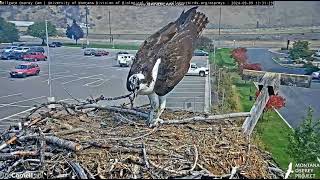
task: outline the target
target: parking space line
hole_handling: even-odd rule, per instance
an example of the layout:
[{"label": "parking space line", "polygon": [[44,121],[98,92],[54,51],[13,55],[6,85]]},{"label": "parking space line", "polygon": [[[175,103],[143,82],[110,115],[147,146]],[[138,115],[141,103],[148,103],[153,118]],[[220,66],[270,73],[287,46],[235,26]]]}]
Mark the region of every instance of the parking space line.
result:
[{"label": "parking space line", "polygon": [[[90,87],[98,87],[105,83],[106,82],[110,80],[108,79],[104,80],[103,81],[103,82],[97,85],[90,86],[88,85],[86,86]],[[91,83],[89,83],[89,84],[93,84]],[[97,82],[96,80],[95,82]],[[87,83],[87,84],[88,84],[88,83]]]},{"label": "parking space line", "polygon": [[0,98],[10,97],[13,96],[18,96],[23,94],[21,93],[18,93],[14,94],[7,95],[3,96],[0,96]]},{"label": "parking space line", "polygon": [[[16,116],[18,117],[22,117],[21,118],[25,116],[19,116],[24,113],[25,113],[34,109],[36,107],[32,107],[30,108],[25,110],[11,115],[0,119],[0,121],[2,121]],[[59,102],[67,101],[68,100],[72,100],[70,98],[66,98],[68,99],[59,100]],[[0,127],[4,125],[0,124]]]},{"label": "parking space line", "polygon": [[21,114],[25,113],[34,109],[36,107],[31,107],[33,108],[30,108],[26,110],[22,111],[18,113],[13,114],[4,118],[1,118],[0,121],[2,121],[10,118]]},{"label": "parking space line", "polygon": [[[76,76],[84,74],[87,74],[85,73],[80,73],[78,74],[73,74],[64,76],[64,75],[59,77],[53,78],[50,80],[55,80],[64,78]],[[41,81],[44,82],[48,82],[48,80],[43,80],[45,81]]]},{"label": "parking space line", "polygon": [[99,75],[95,75],[84,77],[83,77],[73,80],[65,82],[62,83],[62,85],[77,81],[84,79],[90,79],[88,78],[104,75],[102,74],[97,74]]},{"label": "parking space line", "polygon": [[41,97],[37,97],[23,100],[14,102],[7,104],[0,105],[0,109],[2,107],[4,107],[12,105],[19,103],[33,100],[38,99],[40,99],[45,97],[47,96],[39,96]]},{"label": "parking space line", "polygon": [[33,107],[31,106],[17,105],[11,104],[13,105],[7,104],[0,104],[0,106],[6,107],[10,106],[8,107],[15,107],[28,108]]},{"label": "parking space line", "polygon": [[196,98],[197,99],[202,98],[202,99],[205,97],[189,97],[191,96],[187,97],[172,97],[168,96],[167,99],[169,98],[170,99],[178,98],[181,99],[192,99]]},{"label": "parking space line", "polygon": [[185,92],[177,91],[179,92],[175,91],[174,91],[170,94],[183,94],[184,93],[191,94],[189,93],[194,94],[192,93],[197,94],[204,94],[204,91],[199,92],[199,91],[194,92],[196,91]]}]

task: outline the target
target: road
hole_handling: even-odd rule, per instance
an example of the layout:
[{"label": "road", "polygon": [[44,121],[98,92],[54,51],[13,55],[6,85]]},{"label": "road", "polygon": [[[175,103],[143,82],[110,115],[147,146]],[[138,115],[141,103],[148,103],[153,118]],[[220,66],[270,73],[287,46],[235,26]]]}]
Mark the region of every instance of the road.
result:
[{"label": "road", "polygon": [[[119,96],[129,93],[126,88],[126,78],[130,67],[119,67],[115,59],[115,52],[111,50],[107,50],[112,53],[108,56],[97,57],[83,55],[83,50],[79,48],[62,47],[60,48],[50,48],[52,89],[52,94],[57,100],[70,101],[74,98],[79,99],[85,99],[91,96],[96,97],[102,95],[109,97]],[[37,62],[42,70],[38,76],[32,76],[25,78],[10,78],[9,73],[10,69],[23,62],[14,60],[0,60],[0,82],[1,86],[0,93],[0,129],[7,127],[11,123],[16,121],[35,105],[46,102],[49,95],[48,76],[48,61]],[[191,105],[191,110],[198,111],[203,111],[204,107],[205,85],[205,78],[200,77],[186,76],[172,92],[168,95],[167,107],[179,109],[185,108],[186,97],[191,98],[195,103]],[[147,96],[139,96],[135,101],[136,106],[144,105],[149,103]],[[127,100],[121,100],[114,102],[109,102],[117,105],[130,102]],[[195,63],[206,65],[206,61],[199,59]],[[67,93],[68,91],[72,97]]]},{"label": "road", "polygon": [[[303,119],[306,115],[309,106],[313,108],[314,112],[314,118],[319,119],[320,117],[320,104],[318,98],[320,95],[320,83],[312,82],[311,87],[309,88],[294,87],[288,86],[280,86],[280,95],[286,99],[286,106],[278,111],[290,125],[292,127],[298,127],[301,123]],[[304,74],[304,70],[297,68],[286,68],[281,66],[273,61],[272,58],[274,54],[268,51],[268,49],[258,48],[248,48],[247,54],[250,63],[260,63],[264,71],[279,72],[289,73],[296,74]]]}]

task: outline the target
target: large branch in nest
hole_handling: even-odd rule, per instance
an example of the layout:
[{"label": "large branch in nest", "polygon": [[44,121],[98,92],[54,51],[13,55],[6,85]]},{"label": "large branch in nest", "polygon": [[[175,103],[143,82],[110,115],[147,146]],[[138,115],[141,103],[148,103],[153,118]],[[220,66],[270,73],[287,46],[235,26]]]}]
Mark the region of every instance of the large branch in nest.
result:
[{"label": "large branch in nest", "polygon": [[141,117],[148,118],[148,114],[141,112],[136,111],[134,110],[123,108],[112,106],[105,106],[89,104],[90,105],[78,106],[77,109],[79,109],[94,108],[102,110],[107,110],[111,111],[127,113],[136,115]]},{"label": "large branch in nest", "polygon": [[[2,161],[10,159],[15,159],[23,157],[32,157],[39,156],[39,151],[14,151],[16,152],[4,153],[0,153],[0,160]],[[54,155],[51,153],[45,152],[44,155],[46,157],[51,157]]]},{"label": "large branch in nest", "polygon": [[[82,149],[82,146],[79,144],[75,142],[67,140],[65,140],[55,136],[45,136],[44,138],[46,142],[57,146],[62,148],[74,151],[78,151]],[[27,136],[23,136],[18,139],[21,141],[25,141],[39,139],[39,136],[37,135],[31,135]]]},{"label": "large branch in nest", "polygon": [[241,112],[239,113],[234,113],[218,115],[214,115],[206,117],[197,116],[190,118],[179,120],[168,120],[163,122],[162,124],[166,125],[173,124],[184,124],[188,123],[205,122],[210,122],[216,120],[232,118],[247,117],[251,116],[249,112]]}]

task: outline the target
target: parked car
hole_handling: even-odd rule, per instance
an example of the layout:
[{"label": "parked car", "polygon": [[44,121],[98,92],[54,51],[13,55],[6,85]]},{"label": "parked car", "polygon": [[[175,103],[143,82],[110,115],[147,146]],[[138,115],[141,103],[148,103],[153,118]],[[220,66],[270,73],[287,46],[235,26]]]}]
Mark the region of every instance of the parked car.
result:
[{"label": "parked car", "polygon": [[86,56],[90,55],[88,56],[92,56],[95,55],[96,51],[97,50],[90,48],[88,48],[84,50],[84,55]]},{"label": "parked car", "polygon": [[14,59],[14,55],[13,57],[14,52],[3,52],[1,55],[1,59],[6,60]]},{"label": "parked car", "polygon": [[43,47],[30,47],[29,51],[27,52],[38,52],[45,53],[45,51]]},{"label": "parked car", "polygon": [[47,56],[42,53],[38,52],[32,52],[28,53],[23,56],[23,60],[30,61],[45,61],[47,60]]},{"label": "parked car", "polygon": [[49,47],[61,47],[62,45],[62,43],[60,42],[53,42],[49,44]]},{"label": "parked car", "polygon": [[130,66],[132,64],[135,57],[135,55],[133,54],[120,54],[117,56],[117,60],[120,66],[121,67],[125,66],[126,67]]},{"label": "parked car", "polygon": [[97,50],[94,55],[97,56],[106,56],[110,53],[105,50]]},{"label": "parked car", "polygon": [[186,75],[197,75],[203,77],[209,74],[209,69],[204,67],[198,67],[195,63],[191,63],[188,71]]},{"label": "parked car", "polygon": [[10,72],[10,76],[13,77],[22,77],[24,78],[31,75],[38,75],[40,72],[40,68],[37,64],[33,63],[25,63],[21,64],[15,67],[15,69],[14,69]]},{"label": "parked car", "polygon": [[27,53],[21,52],[12,52],[12,59],[19,60],[23,60],[23,56]]},{"label": "parked car", "polygon": [[3,52],[10,52],[19,47],[17,46],[9,46],[5,48],[4,48]]},{"label": "parked car", "polygon": [[196,50],[193,52],[193,56],[208,56],[209,54],[209,53],[202,50]]},{"label": "parked car", "polygon": [[26,52],[31,49],[29,48],[31,47],[19,47],[13,50],[15,52]]},{"label": "parked car", "polygon": [[313,80],[314,79],[320,79],[320,71],[316,71],[318,72],[313,72],[311,75]]},{"label": "parked car", "polygon": [[120,51],[121,52],[117,52],[116,55],[125,54],[130,54],[128,52]]}]

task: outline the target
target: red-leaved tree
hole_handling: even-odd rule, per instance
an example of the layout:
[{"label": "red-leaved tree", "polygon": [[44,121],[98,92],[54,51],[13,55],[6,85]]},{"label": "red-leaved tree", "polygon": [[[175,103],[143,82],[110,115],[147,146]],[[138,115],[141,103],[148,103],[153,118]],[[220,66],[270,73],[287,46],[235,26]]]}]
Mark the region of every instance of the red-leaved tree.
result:
[{"label": "red-leaved tree", "polygon": [[[286,99],[281,96],[280,97],[277,93],[277,95],[272,95],[270,96],[266,105],[264,111],[268,111],[274,109],[272,108],[279,109],[283,107],[285,107],[285,103]],[[256,98],[260,95],[260,91],[258,89],[256,92]]]},{"label": "red-leaved tree", "polygon": [[243,69],[254,70],[258,71],[262,71],[262,69],[261,64],[257,63],[253,63],[255,64],[243,64],[242,67]]}]

